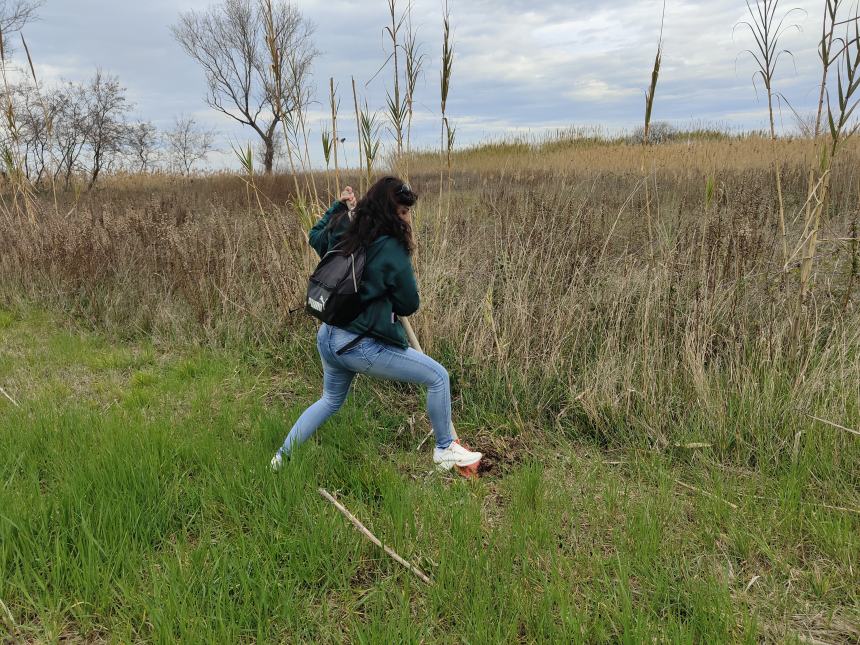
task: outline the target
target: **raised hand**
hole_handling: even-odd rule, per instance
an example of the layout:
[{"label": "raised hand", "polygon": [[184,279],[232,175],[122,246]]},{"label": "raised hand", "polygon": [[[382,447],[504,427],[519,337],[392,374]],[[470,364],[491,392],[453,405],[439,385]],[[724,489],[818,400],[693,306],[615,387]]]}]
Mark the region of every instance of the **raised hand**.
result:
[{"label": "raised hand", "polygon": [[346,186],[343,190],[340,197],[340,201],[347,205],[347,206],[351,211],[355,208],[357,203],[357,199],[351,186]]}]

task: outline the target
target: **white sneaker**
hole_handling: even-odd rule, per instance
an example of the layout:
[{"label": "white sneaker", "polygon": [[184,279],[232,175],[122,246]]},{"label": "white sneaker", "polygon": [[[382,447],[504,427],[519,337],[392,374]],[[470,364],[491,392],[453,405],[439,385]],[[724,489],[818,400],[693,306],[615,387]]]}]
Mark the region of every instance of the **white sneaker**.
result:
[{"label": "white sneaker", "polygon": [[434,448],[433,460],[436,465],[438,470],[443,471],[451,470],[455,465],[463,467],[470,466],[478,462],[484,456],[479,452],[473,452],[468,450],[458,443],[453,442],[445,449]]},{"label": "white sneaker", "polygon": [[270,469],[274,472],[278,472],[282,468],[283,464],[283,458],[280,452],[276,452],[272,459],[270,463]]}]

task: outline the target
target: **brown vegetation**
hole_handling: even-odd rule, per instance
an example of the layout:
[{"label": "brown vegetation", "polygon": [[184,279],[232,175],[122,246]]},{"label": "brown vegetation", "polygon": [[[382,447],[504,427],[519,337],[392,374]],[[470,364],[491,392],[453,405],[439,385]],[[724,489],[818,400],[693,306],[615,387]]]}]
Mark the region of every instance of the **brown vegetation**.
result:
[{"label": "brown vegetation", "polygon": [[[798,430],[809,426],[805,412],[857,425],[860,370],[856,227],[859,183],[855,152],[846,150],[833,169],[829,203],[812,278],[810,308],[797,340],[792,331],[799,257],[784,270],[768,139],[752,139],[654,147],[655,172],[652,178],[655,263],[651,263],[636,147],[607,144],[547,152],[571,163],[537,167],[538,153],[519,155],[510,165],[493,149],[454,155],[462,171],[454,172],[450,211],[438,217],[438,169],[415,172],[422,159],[411,161],[413,185],[425,196],[416,214],[421,246],[417,258],[423,305],[415,324],[428,349],[451,365],[462,388],[484,398],[512,431],[558,429],[585,432],[602,442],[645,441],[659,449],[677,441],[708,440],[727,457],[747,461],[791,459]],[[312,259],[303,244],[303,224],[291,207],[292,177],[255,178],[263,210],[240,177],[221,175],[204,178],[134,176],[106,179],[103,192],[85,195],[77,205],[44,205],[32,223],[7,208],[0,219],[0,288],[4,301],[22,297],[68,308],[94,323],[122,332],[227,344],[249,341],[268,348],[311,338],[312,326],[299,309]],[[784,142],[782,177],[791,239],[798,237],[806,186],[803,141]],[[858,445],[837,433],[826,446],[834,463],[858,459]],[[699,169],[705,160],[725,159],[734,150],[735,170],[712,164],[709,172]]]}]

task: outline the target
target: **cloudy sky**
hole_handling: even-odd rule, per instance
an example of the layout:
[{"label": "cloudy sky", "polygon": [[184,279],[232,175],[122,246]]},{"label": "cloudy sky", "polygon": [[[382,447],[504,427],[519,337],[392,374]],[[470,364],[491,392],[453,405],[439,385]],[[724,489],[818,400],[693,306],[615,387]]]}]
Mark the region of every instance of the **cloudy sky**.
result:
[{"label": "cloudy sky", "polygon": [[[636,126],[642,119],[644,90],[648,83],[660,27],[660,0],[450,0],[456,55],[448,110],[457,129],[458,145],[520,133],[537,136],[549,130],[574,126],[597,127],[610,131]],[[24,30],[42,83],[85,79],[98,67],[119,77],[135,106],[135,114],[165,129],[178,114],[189,114],[218,130],[223,153],[211,159],[214,165],[231,165],[228,141],[245,142],[254,135],[204,106],[205,76],[173,40],[169,28],[181,11],[205,9],[211,0],[46,0],[37,20]],[[664,58],[653,119],[679,124],[702,123],[741,128],[765,127],[765,101],[752,87],[753,62],[740,52],[753,44],[744,29],[732,30],[747,11],[743,0],[668,0],[664,33]],[[313,67],[317,101],[310,119],[315,128],[313,147],[319,150],[319,128],[326,110],[329,76],[333,76],[342,90],[341,128],[352,141],[350,76],[354,76],[372,108],[382,109],[390,73],[368,82],[388,55],[384,27],[388,19],[386,0],[298,0],[294,3],[316,27],[315,42],[320,54]],[[816,40],[820,27],[821,2],[795,0],[785,5],[802,7],[790,20],[801,28],[785,33],[783,44],[795,57],[785,57],[778,70],[777,87],[800,113],[810,111],[815,101],[818,66]],[[419,89],[415,137],[419,145],[429,146],[438,140],[441,0],[413,0],[413,18],[426,53],[426,72]],[[783,127],[795,127],[790,109],[783,110]],[[347,160],[356,161],[355,149],[347,149]]]}]

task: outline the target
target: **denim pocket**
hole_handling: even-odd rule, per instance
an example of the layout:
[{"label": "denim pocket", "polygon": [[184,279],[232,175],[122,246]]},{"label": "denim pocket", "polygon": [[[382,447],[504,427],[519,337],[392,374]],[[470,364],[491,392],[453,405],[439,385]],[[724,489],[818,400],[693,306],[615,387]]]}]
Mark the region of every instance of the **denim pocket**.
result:
[{"label": "denim pocket", "polygon": [[369,367],[371,367],[382,352],[384,351],[385,347],[383,343],[373,338],[369,337],[362,340],[358,345],[364,358],[367,362]]},{"label": "denim pocket", "polygon": [[329,338],[329,346],[331,354],[335,361],[344,368],[356,372],[365,372],[371,365],[371,361],[367,358],[364,348],[369,338],[364,338],[353,346],[339,354],[341,350],[358,337],[359,335],[336,327],[331,327],[331,334]]}]

